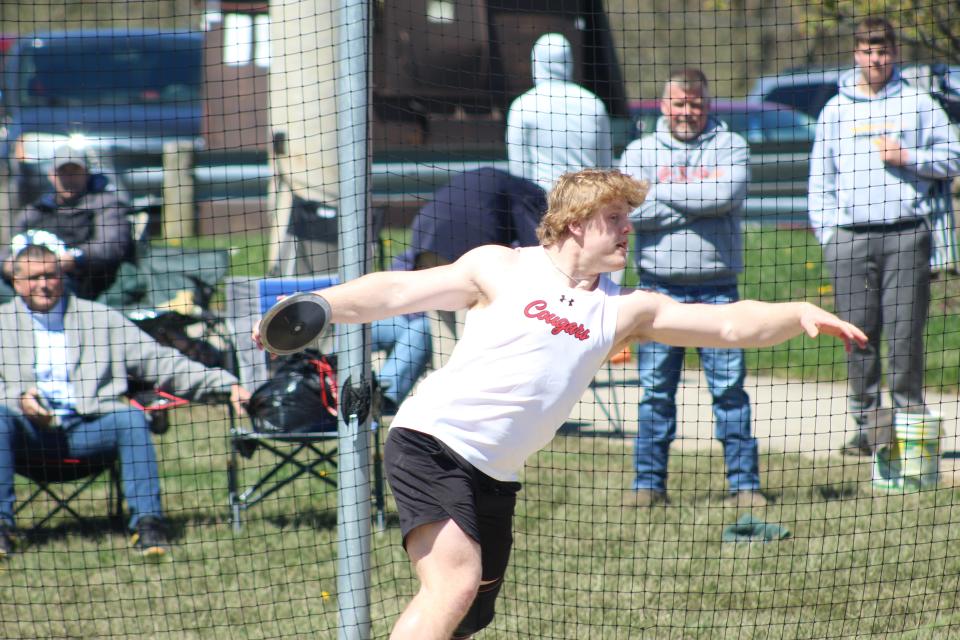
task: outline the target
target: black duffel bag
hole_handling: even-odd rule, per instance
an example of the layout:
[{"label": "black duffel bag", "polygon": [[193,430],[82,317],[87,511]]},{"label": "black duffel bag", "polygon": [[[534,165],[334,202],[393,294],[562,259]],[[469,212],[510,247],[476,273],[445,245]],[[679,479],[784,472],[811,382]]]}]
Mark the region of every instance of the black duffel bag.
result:
[{"label": "black duffel bag", "polygon": [[327,356],[315,351],[308,350],[284,358],[272,378],[256,389],[247,403],[247,409],[256,431],[267,434],[285,434],[335,432],[338,427],[338,411],[336,365],[335,356]]}]

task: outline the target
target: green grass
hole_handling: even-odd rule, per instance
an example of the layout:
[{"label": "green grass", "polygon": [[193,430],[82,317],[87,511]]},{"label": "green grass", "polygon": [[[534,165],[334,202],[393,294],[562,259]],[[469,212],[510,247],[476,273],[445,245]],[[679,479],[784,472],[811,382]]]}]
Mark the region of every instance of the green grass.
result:
[{"label": "green grass", "polygon": [[187,249],[215,249],[228,250],[230,254],[230,276],[262,276],[266,269],[267,255],[269,251],[269,234],[249,232],[249,233],[195,237],[182,240],[176,244]]},{"label": "green grass", "polygon": [[[770,454],[762,459],[765,484],[778,501],[761,516],[790,529],[791,539],[775,543],[721,543],[721,532],[739,514],[722,506],[724,480],[719,453],[677,454],[670,459],[672,506],[648,511],[624,509],[619,504],[631,477],[628,441],[563,435],[530,462],[518,505],[514,551],[494,626],[481,638],[915,638],[947,638],[960,636],[960,555],[956,551],[960,496],[951,488],[905,496],[873,495],[868,466],[837,459]],[[160,440],[165,504],[175,531],[174,561],[147,565],[130,550],[125,533],[117,529],[88,534],[61,520],[0,567],[0,638],[245,638],[334,637],[337,621],[335,495],[324,483],[302,480],[245,514],[242,532],[232,533],[226,502],[227,427],[221,411],[201,407],[179,411],[174,429]],[[373,637],[386,637],[389,627],[416,587],[399,541],[392,501],[388,500],[387,528],[371,538]],[[105,503],[91,498],[79,504],[85,514],[104,513]],[[241,465],[246,472],[258,467],[262,453]]]},{"label": "green grass", "polygon": [[[833,306],[831,279],[823,264],[821,251],[812,234],[804,230],[780,229],[768,227],[752,227],[745,235],[745,272],[741,280],[742,297],[771,301],[806,300],[832,310]],[[926,329],[926,383],[929,388],[942,391],[955,390],[960,384],[960,277],[948,276],[933,281],[930,314]],[[831,340],[812,341],[800,336],[775,348],[748,351],[748,366],[750,370],[812,380],[844,380],[846,376],[846,357],[840,344]]]}]

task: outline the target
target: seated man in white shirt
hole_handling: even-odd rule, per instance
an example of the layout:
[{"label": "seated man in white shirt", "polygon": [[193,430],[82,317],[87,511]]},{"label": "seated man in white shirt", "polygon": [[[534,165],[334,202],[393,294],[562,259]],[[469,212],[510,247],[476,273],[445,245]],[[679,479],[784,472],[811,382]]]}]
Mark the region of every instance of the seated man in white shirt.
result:
[{"label": "seated man in white shirt", "polygon": [[14,538],[14,458],[40,453],[46,456],[81,458],[116,452],[120,461],[123,490],[129,509],[133,545],[147,558],[162,558],[169,552],[161,503],[157,460],[145,413],[124,401],[130,378],[151,383],[189,399],[228,394],[238,412],[250,395],[229,372],[195,363],[174,349],[161,346],[114,309],[65,292],[64,274],[54,247],[21,242],[14,245],[23,247],[13,256],[12,275],[17,298],[0,306],[0,519],[0,560],[12,553]]}]

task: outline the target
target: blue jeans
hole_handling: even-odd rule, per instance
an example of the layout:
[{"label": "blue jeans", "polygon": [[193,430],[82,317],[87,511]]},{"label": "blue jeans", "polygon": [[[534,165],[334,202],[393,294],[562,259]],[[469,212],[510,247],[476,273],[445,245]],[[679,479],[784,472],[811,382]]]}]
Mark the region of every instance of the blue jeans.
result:
[{"label": "blue jeans", "polygon": [[63,429],[39,429],[22,416],[11,411],[8,407],[0,405],[0,519],[12,525],[14,521],[14,458],[16,453],[42,452],[46,455],[61,457],[88,457],[116,452],[120,459],[123,490],[131,516],[129,527],[134,529],[139,519],[148,516],[162,517],[158,465],[146,417],[143,411],[131,408],[100,416],[92,416],[79,419],[67,419]]},{"label": "blue jeans", "polygon": [[[666,483],[669,448],[676,435],[676,395],[683,367],[685,348],[650,342],[638,346],[639,384],[645,390],[639,406],[639,421],[635,452],[636,479],[634,489],[666,490]],[[712,406],[715,419],[715,437],[722,443],[728,482],[730,491],[760,490],[757,442],[751,435],[751,409],[748,396],[743,387],[745,376],[744,352],[740,349],[697,348],[712,398]],[[737,285],[709,286],[682,286],[643,282],[639,286],[663,293],[679,301],[694,303],[723,304],[738,300]]]},{"label": "blue jeans", "polygon": [[432,336],[428,317],[422,313],[415,313],[377,321],[372,324],[372,348],[389,352],[378,375],[383,394],[398,405],[403,401],[425,370],[432,356]]}]

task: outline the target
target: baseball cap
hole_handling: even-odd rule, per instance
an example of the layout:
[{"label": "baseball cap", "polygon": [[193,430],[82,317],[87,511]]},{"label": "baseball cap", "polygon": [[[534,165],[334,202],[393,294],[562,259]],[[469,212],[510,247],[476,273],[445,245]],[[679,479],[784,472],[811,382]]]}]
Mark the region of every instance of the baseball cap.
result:
[{"label": "baseball cap", "polygon": [[60,145],[55,149],[53,159],[53,168],[57,169],[67,164],[75,164],[85,169],[89,169],[89,159],[85,149],[76,147],[68,143]]}]

